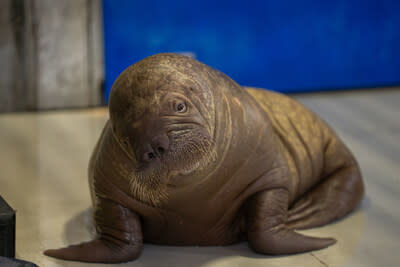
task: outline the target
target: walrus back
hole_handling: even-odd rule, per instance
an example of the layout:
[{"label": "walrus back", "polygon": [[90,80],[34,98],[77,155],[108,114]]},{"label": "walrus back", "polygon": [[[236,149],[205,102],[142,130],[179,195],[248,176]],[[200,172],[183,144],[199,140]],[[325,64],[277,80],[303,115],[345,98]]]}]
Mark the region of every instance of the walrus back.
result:
[{"label": "walrus back", "polygon": [[282,94],[274,92],[252,88],[246,88],[249,93],[255,98],[270,119],[274,130],[280,142],[290,170],[291,192],[292,200],[303,194],[320,180],[323,169],[324,153],[324,147],[328,144],[330,137],[336,135],[327,124],[314,113],[300,103]]}]

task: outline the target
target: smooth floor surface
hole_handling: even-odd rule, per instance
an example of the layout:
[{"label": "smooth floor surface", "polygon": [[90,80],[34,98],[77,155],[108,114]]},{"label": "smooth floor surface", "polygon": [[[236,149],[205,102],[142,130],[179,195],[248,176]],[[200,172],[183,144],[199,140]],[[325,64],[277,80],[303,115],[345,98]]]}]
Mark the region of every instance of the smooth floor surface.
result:
[{"label": "smooth floor surface", "polygon": [[[360,163],[366,186],[366,196],[358,210],[341,220],[320,228],[304,231],[311,235],[336,237],[338,243],[326,249],[296,255],[275,257],[256,254],[249,249],[246,243],[223,247],[180,247],[145,245],[142,256],[136,261],[116,266],[262,266],[365,266],[400,266],[400,89],[380,90],[334,93],[310,94],[294,96],[317,113],[331,125],[348,145]],[[90,154],[108,115],[106,109],[94,109],[82,111],[61,111],[38,113],[0,114],[0,193],[17,212],[16,241],[16,258],[31,261],[41,266],[86,266],[86,264],[53,259],[43,255],[42,251],[48,248],[54,248],[90,239],[94,234],[91,218],[90,199],[87,178],[87,167]]]}]

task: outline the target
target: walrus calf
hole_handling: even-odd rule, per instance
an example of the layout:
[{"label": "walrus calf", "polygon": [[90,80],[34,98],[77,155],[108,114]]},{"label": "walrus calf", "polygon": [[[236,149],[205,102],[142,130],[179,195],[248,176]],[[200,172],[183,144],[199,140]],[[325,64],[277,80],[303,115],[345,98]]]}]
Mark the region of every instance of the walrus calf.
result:
[{"label": "walrus calf", "polygon": [[130,66],[116,80],[112,88],[109,103],[110,119],[106,124],[89,163],[89,180],[94,209],[94,220],[99,237],[91,241],[59,249],[45,251],[46,255],[62,259],[91,262],[121,262],[133,260],[139,257],[144,242],[167,245],[190,245],[209,246],[226,245],[246,240],[255,252],[269,254],[292,254],[324,248],[335,243],[335,239],[310,237],[297,233],[294,229],[304,229],[323,225],[343,216],[355,208],[363,197],[364,189],[358,164],[349,150],[326,123],[298,102],[278,93],[242,87],[222,73],[191,58],[174,54],[157,54]]}]

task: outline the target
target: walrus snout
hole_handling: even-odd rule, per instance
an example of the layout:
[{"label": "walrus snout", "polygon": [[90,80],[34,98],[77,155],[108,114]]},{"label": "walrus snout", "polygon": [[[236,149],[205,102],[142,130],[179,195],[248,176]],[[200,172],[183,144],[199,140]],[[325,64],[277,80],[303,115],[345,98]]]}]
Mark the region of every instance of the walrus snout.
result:
[{"label": "walrus snout", "polygon": [[142,162],[147,163],[153,162],[155,159],[159,158],[168,151],[169,147],[169,139],[167,135],[165,134],[159,134],[152,138],[148,138],[152,141],[146,142],[142,145],[141,158],[140,158]]}]

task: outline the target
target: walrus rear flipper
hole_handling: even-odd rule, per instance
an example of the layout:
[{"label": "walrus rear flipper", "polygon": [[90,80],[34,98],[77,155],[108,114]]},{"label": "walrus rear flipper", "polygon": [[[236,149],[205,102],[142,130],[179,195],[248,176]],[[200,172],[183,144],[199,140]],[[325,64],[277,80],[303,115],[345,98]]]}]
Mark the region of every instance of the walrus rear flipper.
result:
[{"label": "walrus rear flipper", "polygon": [[113,263],[130,261],[139,257],[142,249],[142,235],[140,221],[136,214],[116,203],[106,199],[99,198],[97,208],[95,212],[95,219],[99,236],[97,239],[79,244],[59,249],[51,249],[44,252],[45,255],[66,260],[105,263]]},{"label": "walrus rear flipper", "polygon": [[364,187],[361,175],[360,169],[352,154],[338,138],[334,136],[330,141],[325,149],[323,181],[314,188],[299,199],[289,211],[288,216],[287,225],[292,229],[306,229],[321,226],[344,216],[356,208],[362,200],[364,193]]},{"label": "walrus rear flipper", "polygon": [[334,244],[337,240],[330,238],[318,238],[306,236],[295,232],[286,226],[288,202],[288,191],[280,188],[261,192],[252,197],[248,204],[247,225],[247,229],[249,245],[258,253],[269,254],[289,254],[305,252],[324,248]]}]

